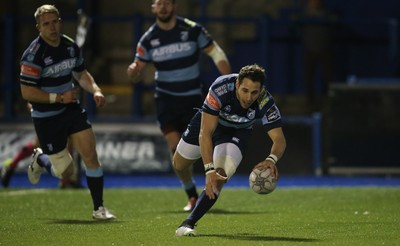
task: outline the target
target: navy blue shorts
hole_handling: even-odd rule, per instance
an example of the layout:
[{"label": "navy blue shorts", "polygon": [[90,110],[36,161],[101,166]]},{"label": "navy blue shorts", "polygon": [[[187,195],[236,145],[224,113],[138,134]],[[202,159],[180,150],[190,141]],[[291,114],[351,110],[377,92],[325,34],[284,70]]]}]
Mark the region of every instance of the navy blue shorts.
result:
[{"label": "navy blue shorts", "polygon": [[161,95],[156,98],[157,120],[160,128],[164,135],[172,131],[177,131],[182,134],[186,128],[191,119],[198,110],[202,106],[203,102],[202,96],[178,97]]},{"label": "navy blue shorts", "polygon": [[[247,145],[252,133],[252,129],[237,129],[225,127],[219,124],[213,134],[213,139],[212,139],[214,147],[220,144],[225,143],[231,143],[236,144],[243,154],[247,146]],[[182,136],[182,139],[187,143],[199,146],[199,136],[201,121],[201,112],[197,112],[189,124],[187,129]]]},{"label": "navy blue shorts", "polygon": [[33,121],[36,133],[38,137],[39,143],[44,153],[49,154],[53,154],[57,153],[66,148],[69,135],[79,132],[86,129],[91,128],[91,124],[88,119],[86,113],[80,106],[76,105],[76,106],[67,107],[67,109],[61,114],[56,116],[44,118],[33,118]]}]

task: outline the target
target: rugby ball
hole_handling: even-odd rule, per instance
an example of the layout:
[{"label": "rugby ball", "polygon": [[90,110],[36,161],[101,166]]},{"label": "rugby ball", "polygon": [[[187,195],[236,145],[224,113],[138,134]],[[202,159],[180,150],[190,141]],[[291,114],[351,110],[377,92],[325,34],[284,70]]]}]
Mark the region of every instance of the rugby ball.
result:
[{"label": "rugby ball", "polygon": [[260,165],[255,167],[252,171],[249,176],[249,185],[250,187],[255,193],[260,194],[268,194],[272,192],[273,192],[276,187],[277,183],[276,177],[272,174],[272,169],[266,166]]}]

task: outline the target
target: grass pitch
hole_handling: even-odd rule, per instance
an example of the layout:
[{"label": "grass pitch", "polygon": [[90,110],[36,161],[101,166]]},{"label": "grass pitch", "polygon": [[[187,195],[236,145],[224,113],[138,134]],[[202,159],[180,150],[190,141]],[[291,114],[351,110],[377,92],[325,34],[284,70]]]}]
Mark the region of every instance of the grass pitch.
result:
[{"label": "grass pitch", "polygon": [[91,219],[92,203],[87,190],[31,189],[0,189],[0,245],[161,245],[298,245],[400,245],[400,189],[379,187],[339,188],[278,188],[273,193],[266,195],[258,195],[247,189],[226,188],[211,211],[201,219],[196,228],[203,236],[195,238],[176,237],[174,233],[177,227],[188,214],[181,211],[186,199],[183,191],[177,188],[167,189],[140,189],[136,188],[122,189],[106,189],[104,194],[105,206],[115,212],[119,219],[109,222],[99,222]]}]

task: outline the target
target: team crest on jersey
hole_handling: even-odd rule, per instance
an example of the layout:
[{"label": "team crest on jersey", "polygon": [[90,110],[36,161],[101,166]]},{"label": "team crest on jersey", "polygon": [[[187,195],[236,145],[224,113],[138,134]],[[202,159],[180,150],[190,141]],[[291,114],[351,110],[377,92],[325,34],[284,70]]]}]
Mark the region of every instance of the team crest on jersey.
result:
[{"label": "team crest on jersey", "polygon": [[247,118],[250,119],[254,119],[255,117],[255,110],[250,108],[249,109],[247,113]]},{"label": "team crest on jersey", "polygon": [[44,60],[45,65],[49,65],[49,64],[53,63],[53,61],[51,57],[49,56],[50,57],[46,57]]},{"label": "team crest on jersey", "polygon": [[70,55],[70,57],[74,57],[75,55],[75,51],[73,47],[69,47],[67,48]]},{"label": "team crest on jersey", "polygon": [[151,46],[154,47],[161,45],[160,44],[160,40],[158,39],[154,39],[150,41]]},{"label": "team crest on jersey", "polygon": [[187,31],[183,31],[180,33],[181,41],[187,41],[189,36],[189,32]]},{"label": "team crest on jersey", "polygon": [[228,105],[224,107],[224,111],[229,113],[231,110],[231,105]]},{"label": "team crest on jersey", "polygon": [[235,83],[228,83],[227,86],[229,91],[234,91],[235,85]]}]

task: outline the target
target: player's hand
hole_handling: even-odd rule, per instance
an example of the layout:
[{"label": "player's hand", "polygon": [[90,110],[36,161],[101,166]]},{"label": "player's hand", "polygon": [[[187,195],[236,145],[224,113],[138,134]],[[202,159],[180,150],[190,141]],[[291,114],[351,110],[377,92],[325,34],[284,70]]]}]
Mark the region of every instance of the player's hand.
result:
[{"label": "player's hand", "polygon": [[274,175],[277,181],[278,179],[279,181],[279,175],[278,170],[276,166],[272,161],[268,160],[264,160],[257,164],[254,168],[258,167],[259,166],[265,166],[271,168],[273,176]]},{"label": "player's hand", "polygon": [[64,104],[75,103],[76,103],[79,97],[79,90],[78,88],[74,88],[74,89],[64,92],[61,94],[60,95],[60,103]]},{"label": "player's hand", "polygon": [[133,63],[129,65],[127,69],[127,74],[129,78],[130,78],[133,83],[137,83],[140,82],[141,78],[142,78],[142,74],[140,70],[138,68],[136,64],[137,63]]},{"label": "player's hand", "polygon": [[106,100],[104,96],[101,91],[95,91],[93,94],[93,98],[96,104],[96,107],[102,107],[106,104]]},{"label": "player's hand", "polygon": [[211,200],[215,199],[215,193],[217,193],[217,195],[220,191],[218,187],[219,180],[220,181],[226,181],[227,179],[227,177],[225,177],[216,172],[211,172],[206,175],[206,185],[205,190],[206,194]]}]

